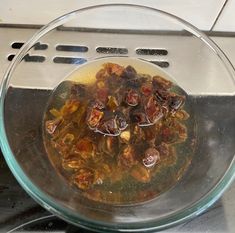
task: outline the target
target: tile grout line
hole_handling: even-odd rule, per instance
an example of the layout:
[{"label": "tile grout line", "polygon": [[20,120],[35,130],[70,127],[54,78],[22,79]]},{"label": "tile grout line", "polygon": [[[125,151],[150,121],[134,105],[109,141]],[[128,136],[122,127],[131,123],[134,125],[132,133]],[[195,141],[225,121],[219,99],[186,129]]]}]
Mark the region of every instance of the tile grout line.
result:
[{"label": "tile grout line", "polygon": [[228,2],[228,0],[225,0],[225,1],[218,14],[212,26],[211,25],[211,29],[208,31],[212,31],[214,28],[216,24],[224,9]]}]

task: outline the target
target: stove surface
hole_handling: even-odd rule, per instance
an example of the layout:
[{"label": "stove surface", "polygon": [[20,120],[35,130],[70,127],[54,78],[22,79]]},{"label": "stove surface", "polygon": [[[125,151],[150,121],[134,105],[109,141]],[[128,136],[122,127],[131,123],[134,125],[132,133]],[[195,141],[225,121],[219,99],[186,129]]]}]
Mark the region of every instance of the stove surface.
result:
[{"label": "stove surface", "polygon": [[[4,159],[2,154],[0,154],[0,169],[1,173],[0,178],[0,232],[66,232],[70,233],[75,232],[85,232],[89,233],[90,231],[75,227],[59,219],[47,211],[35,202],[19,185],[11,173]],[[209,233],[214,232],[234,232],[235,226],[234,217],[235,219],[235,183],[233,183],[216,204],[205,213],[190,221],[171,229],[164,231],[165,232],[205,232]],[[9,63],[8,59],[8,55],[15,55],[16,49],[11,48],[12,43],[20,41],[23,42],[27,40],[37,29],[22,29],[23,33],[22,33],[15,29],[0,28],[1,45],[0,50],[0,62],[0,75],[2,75]],[[231,61],[235,64],[235,42],[235,37],[215,37],[213,38],[227,54]],[[164,66],[168,63],[159,63]]]}]

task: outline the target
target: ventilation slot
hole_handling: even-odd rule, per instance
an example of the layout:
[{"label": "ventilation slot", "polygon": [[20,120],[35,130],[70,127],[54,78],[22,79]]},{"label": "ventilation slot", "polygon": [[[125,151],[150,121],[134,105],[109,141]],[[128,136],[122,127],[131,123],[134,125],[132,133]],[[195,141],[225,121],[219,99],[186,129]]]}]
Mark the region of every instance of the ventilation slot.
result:
[{"label": "ventilation slot", "polygon": [[[48,46],[47,44],[43,44],[39,42],[37,43],[33,46],[34,50],[45,50],[49,47]],[[11,47],[14,49],[19,49],[25,44],[22,42],[15,42],[13,43],[12,43]]]},{"label": "ventilation slot", "polygon": [[87,60],[83,58],[69,57],[56,57],[53,59],[54,63],[72,64],[82,64],[86,62],[87,62]]},{"label": "ventilation slot", "polygon": [[14,54],[10,54],[7,59],[9,60],[7,61],[12,61],[15,56]]},{"label": "ventilation slot", "polygon": [[25,44],[22,42],[15,42],[13,43],[12,43],[11,47],[14,49],[19,49]]},{"label": "ventilation slot", "polygon": [[96,50],[96,52],[104,54],[126,54],[128,53],[128,49],[124,48],[107,47],[106,47],[97,47]]},{"label": "ventilation slot", "polygon": [[163,61],[149,61],[152,63],[156,65],[157,65],[162,68],[166,68],[169,67],[169,62]]},{"label": "ventilation slot", "polygon": [[49,47],[48,46],[47,44],[43,44],[39,42],[37,43],[33,46],[34,48],[34,50],[45,50]]},{"label": "ventilation slot", "polygon": [[23,60],[26,62],[37,62],[41,63],[45,61],[45,57],[44,56],[32,55],[27,54],[27,55],[24,56]]},{"label": "ventilation slot", "polygon": [[88,51],[88,47],[84,46],[80,46],[66,45],[57,45],[56,48],[57,51],[61,51],[74,52],[86,52]]},{"label": "ventilation slot", "polygon": [[136,54],[141,55],[162,55],[164,56],[168,54],[168,51],[164,49],[158,49],[142,48],[138,48],[140,49],[136,49]]}]

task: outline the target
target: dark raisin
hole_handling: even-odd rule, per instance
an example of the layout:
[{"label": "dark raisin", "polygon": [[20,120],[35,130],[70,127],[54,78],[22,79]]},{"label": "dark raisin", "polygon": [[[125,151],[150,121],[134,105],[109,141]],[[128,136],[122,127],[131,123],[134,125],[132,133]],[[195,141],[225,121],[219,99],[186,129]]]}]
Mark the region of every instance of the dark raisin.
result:
[{"label": "dark raisin", "polygon": [[85,85],[81,84],[73,84],[71,88],[71,91],[70,92],[72,96],[77,97],[85,97],[86,95],[87,89]]},{"label": "dark raisin", "polygon": [[117,124],[120,130],[124,130],[128,125],[126,118],[124,114],[124,113],[118,111],[117,113],[116,111],[116,117],[115,115],[117,123]]},{"label": "dark raisin", "polygon": [[136,90],[132,89],[129,89],[131,90],[127,90],[129,91],[127,92],[125,100],[127,104],[131,106],[135,106],[138,105],[139,101],[140,101],[140,97],[138,92]]},{"label": "dark raisin", "polygon": [[163,78],[164,77],[158,76],[154,76],[152,80],[152,83],[155,88],[157,88],[170,89],[172,86],[172,82]]},{"label": "dark raisin", "polygon": [[155,92],[155,96],[159,103],[160,102],[162,104],[166,102],[169,98],[170,94],[169,92],[163,89],[157,89]]},{"label": "dark raisin", "polygon": [[138,79],[129,79],[131,80],[127,80],[125,83],[126,88],[132,88],[137,89],[135,88],[140,88],[141,84],[141,81]]},{"label": "dark raisin", "polygon": [[97,127],[97,131],[106,135],[116,136],[120,134],[120,131],[118,127],[116,119],[112,118],[110,119],[105,121],[100,123],[101,124]]},{"label": "dark raisin", "polygon": [[170,96],[170,97],[168,101],[169,108],[172,110],[177,110],[182,107],[185,101],[185,97],[183,96],[174,95]]},{"label": "dark raisin", "polygon": [[130,118],[131,122],[136,123],[139,125],[147,125],[148,123],[148,121],[145,113],[140,109],[136,109],[132,110],[130,114]]},{"label": "dark raisin", "polygon": [[137,73],[135,69],[131,66],[129,66],[131,65],[127,66],[124,70],[122,74],[122,77],[128,79],[134,79],[136,77]]},{"label": "dark raisin", "polygon": [[154,123],[158,121],[163,115],[161,107],[157,102],[153,96],[151,96],[148,100],[145,106],[145,112],[148,119],[151,123]]}]

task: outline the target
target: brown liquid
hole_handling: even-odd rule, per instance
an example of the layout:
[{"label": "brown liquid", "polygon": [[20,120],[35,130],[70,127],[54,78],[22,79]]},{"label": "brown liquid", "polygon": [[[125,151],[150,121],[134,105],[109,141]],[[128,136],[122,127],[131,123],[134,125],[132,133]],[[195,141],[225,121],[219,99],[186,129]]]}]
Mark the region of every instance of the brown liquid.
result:
[{"label": "brown liquid", "polygon": [[[73,74],[69,76],[70,80],[62,82],[53,92],[45,112],[43,138],[48,155],[58,172],[70,182],[74,189],[90,199],[106,203],[125,204],[142,202],[153,198],[175,185],[189,167],[193,155],[195,136],[195,127],[190,99],[181,88],[167,80],[167,75],[163,76],[162,70],[161,75],[164,79],[149,76],[148,70],[145,70],[144,75],[134,71],[130,68],[113,65],[106,65],[104,69],[97,74],[97,63],[96,66],[96,73],[90,72],[84,83],[79,77],[79,69],[76,76]],[[91,63],[87,65],[86,70],[94,70]],[[103,68],[99,64],[98,71]]]}]

